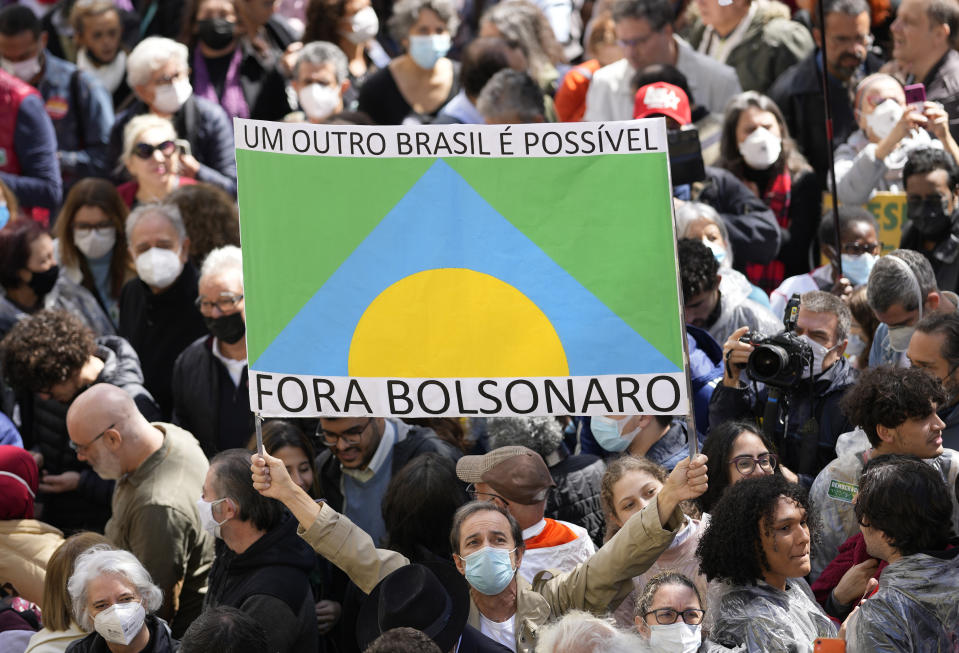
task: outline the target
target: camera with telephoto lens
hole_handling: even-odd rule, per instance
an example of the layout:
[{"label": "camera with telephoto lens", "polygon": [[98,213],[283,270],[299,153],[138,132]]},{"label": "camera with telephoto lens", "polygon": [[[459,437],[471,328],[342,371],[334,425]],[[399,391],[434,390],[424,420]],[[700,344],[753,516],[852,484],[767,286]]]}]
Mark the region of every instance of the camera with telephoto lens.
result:
[{"label": "camera with telephoto lens", "polygon": [[746,366],[747,373],[752,380],[779,387],[792,387],[807,374],[807,370],[811,371],[813,363],[812,349],[807,342],[793,332],[798,318],[800,299],[799,294],[794,294],[786,306],[784,319],[785,331],[774,336],[766,337],[750,332],[741,337],[739,341],[752,345],[755,349],[750,353]]}]

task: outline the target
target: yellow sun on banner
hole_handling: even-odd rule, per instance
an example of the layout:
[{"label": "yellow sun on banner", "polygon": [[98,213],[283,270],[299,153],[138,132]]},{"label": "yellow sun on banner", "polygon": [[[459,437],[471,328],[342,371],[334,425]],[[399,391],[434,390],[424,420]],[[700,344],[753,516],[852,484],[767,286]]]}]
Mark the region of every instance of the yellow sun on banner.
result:
[{"label": "yellow sun on banner", "polygon": [[369,377],[412,377],[416,378],[565,376],[570,372],[561,340],[547,316],[519,290],[495,277],[468,269],[445,268],[423,271],[404,278],[388,287],[367,307],[356,328],[351,341],[348,366],[350,376]]}]

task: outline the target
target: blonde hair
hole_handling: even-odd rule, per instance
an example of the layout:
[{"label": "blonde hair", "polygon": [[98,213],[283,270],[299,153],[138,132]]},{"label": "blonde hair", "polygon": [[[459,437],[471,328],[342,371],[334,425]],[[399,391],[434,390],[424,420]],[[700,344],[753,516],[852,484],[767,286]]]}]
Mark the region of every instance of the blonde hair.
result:
[{"label": "blonde hair", "polygon": [[69,629],[72,619],[72,601],[67,589],[68,579],[72,576],[77,558],[83,553],[94,546],[108,547],[109,543],[104,536],[94,532],[81,532],[69,537],[54,551],[47,564],[44,582],[44,592],[41,604],[44,626],[51,631],[65,631]]},{"label": "blonde hair", "polygon": [[177,140],[177,133],[171,121],[152,114],[143,114],[132,118],[123,129],[123,148],[121,158],[121,162],[125,164],[131,156],[138,139],[143,133],[151,129],[159,129],[164,130],[169,140]]}]

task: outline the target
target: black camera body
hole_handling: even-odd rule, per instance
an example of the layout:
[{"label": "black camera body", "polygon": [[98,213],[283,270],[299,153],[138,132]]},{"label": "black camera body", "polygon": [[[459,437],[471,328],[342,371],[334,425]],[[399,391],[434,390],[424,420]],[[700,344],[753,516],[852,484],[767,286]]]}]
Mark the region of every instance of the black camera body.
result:
[{"label": "black camera body", "polygon": [[750,353],[746,367],[750,379],[772,386],[787,388],[796,385],[805,375],[807,369],[811,369],[813,359],[811,347],[801,338],[790,331],[786,331],[776,335],[765,338],[758,334],[747,333],[739,340],[754,346],[754,351]]}]

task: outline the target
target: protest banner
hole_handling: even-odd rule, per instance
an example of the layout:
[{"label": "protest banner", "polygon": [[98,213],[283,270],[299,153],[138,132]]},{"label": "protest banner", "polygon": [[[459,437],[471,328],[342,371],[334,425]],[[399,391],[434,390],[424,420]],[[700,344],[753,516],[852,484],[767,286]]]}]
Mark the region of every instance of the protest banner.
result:
[{"label": "protest banner", "polygon": [[689,413],[664,122],[660,119],[603,124],[413,127],[355,127],[285,124],[240,120],[235,123],[252,410],[267,416],[395,416],[681,414]]}]

